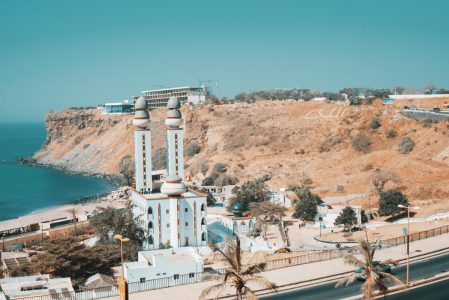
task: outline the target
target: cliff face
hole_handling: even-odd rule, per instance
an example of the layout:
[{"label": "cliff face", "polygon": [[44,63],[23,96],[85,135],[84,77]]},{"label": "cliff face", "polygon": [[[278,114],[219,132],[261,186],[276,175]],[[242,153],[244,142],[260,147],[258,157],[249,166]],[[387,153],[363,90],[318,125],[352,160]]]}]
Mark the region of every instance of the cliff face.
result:
[{"label": "cliff face", "polygon": [[[367,107],[358,107],[312,102],[265,101],[254,104],[234,104],[197,107],[183,106],[182,111],[185,121],[185,149],[192,143],[200,146],[200,152],[192,157],[185,156],[187,169],[191,174],[194,181],[199,182],[210,173],[214,164],[219,162],[227,164],[229,174],[238,178],[240,182],[270,174],[269,185],[276,188],[299,182],[309,176],[320,195],[337,195],[341,193],[366,193],[369,189],[370,176],[378,169],[395,171],[401,179],[400,188],[414,201],[432,207],[436,202],[441,210],[449,210],[449,203],[445,200],[449,195],[449,123],[443,120],[438,123],[424,124],[401,116],[398,111],[377,104]],[[41,163],[56,165],[74,171],[113,174],[119,173],[119,162],[127,155],[133,156],[133,137],[132,116],[106,116],[95,110],[67,110],[49,113],[46,120],[48,135],[45,145],[34,157]],[[165,129],[163,122],[166,110],[160,109],[151,112],[154,156],[157,149],[165,147]],[[354,151],[351,142],[357,134],[364,134],[372,142],[366,152]],[[410,137],[416,144],[409,154],[399,153],[399,144],[404,137]],[[382,126],[376,129],[371,129],[372,118],[377,118]]]}]

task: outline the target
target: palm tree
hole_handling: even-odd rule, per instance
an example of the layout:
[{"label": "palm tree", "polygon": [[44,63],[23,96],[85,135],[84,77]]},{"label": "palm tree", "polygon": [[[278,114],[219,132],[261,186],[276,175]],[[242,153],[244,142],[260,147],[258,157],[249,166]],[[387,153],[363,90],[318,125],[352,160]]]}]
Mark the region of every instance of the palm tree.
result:
[{"label": "palm tree", "polygon": [[270,282],[259,273],[265,271],[266,263],[264,262],[251,263],[245,266],[242,265],[242,252],[240,244],[240,240],[238,236],[236,236],[235,241],[229,242],[225,248],[223,249],[217,247],[216,250],[224,257],[227,267],[222,275],[214,275],[210,277],[216,279],[219,283],[204,289],[203,289],[199,299],[202,300],[215,293],[214,299],[220,297],[227,287],[235,288],[237,300],[242,300],[244,295],[250,300],[258,299],[255,292],[249,285],[258,285],[264,288],[276,291],[276,285]]},{"label": "palm tree", "polygon": [[354,273],[340,280],[336,285],[336,287],[346,284],[346,286],[358,279],[361,275],[365,280],[361,288],[362,293],[365,300],[373,299],[373,293],[376,286],[382,295],[388,294],[388,288],[386,284],[386,281],[398,284],[403,284],[399,278],[392,274],[383,270],[386,266],[391,265],[397,266],[398,262],[392,259],[388,259],[378,263],[373,263],[374,256],[376,247],[372,247],[367,239],[365,240],[360,240],[358,245],[360,253],[363,255],[362,259],[357,258],[354,254],[348,253],[345,257],[345,263],[362,269],[362,273]]}]

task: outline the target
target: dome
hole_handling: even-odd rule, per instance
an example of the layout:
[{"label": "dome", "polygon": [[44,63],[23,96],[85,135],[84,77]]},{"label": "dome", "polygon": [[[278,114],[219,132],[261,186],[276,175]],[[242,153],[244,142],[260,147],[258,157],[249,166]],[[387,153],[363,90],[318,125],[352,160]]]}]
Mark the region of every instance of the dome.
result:
[{"label": "dome", "polygon": [[167,113],[167,118],[174,118],[178,119],[182,118],[182,116],[179,110],[169,110]]},{"label": "dome", "polygon": [[147,103],[144,97],[142,96],[140,96],[136,101],[134,106],[135,110],[146,110],[147,108]]},{"label": "dome", "polygon": [[147,111],[143,110],[138,110],[140,111],[136,111],[134,117],[136,119],[148,119],[149,117],[149,115]]},{"label": "dome", "polygon": [[186,192],[186,187],[182,180],[179,176],[173,175],[169,175],[165,180],[160,189],[161,193],[165,194],[168,196],[179,196]]},{"label": "dome", "polygon": [[237,202],[232,205],[231,210],[234,215],[234,216],[239,217],[243,213],[244,209],[242,205],[239,203]]},{"label": "dome", "polygon": [[167,104],[167,108],[170,109],[179,109],[180,107],[180,102],[177,97],[170,97],[170,98]]}]

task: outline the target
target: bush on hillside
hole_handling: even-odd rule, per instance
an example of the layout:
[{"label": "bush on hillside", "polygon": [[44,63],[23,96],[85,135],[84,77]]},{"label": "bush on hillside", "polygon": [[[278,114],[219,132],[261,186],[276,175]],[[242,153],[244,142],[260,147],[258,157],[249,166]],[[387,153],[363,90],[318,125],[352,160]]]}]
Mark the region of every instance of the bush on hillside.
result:
[{"label": "bush on hillside", "polygon": [[377,129],[381,127],[381,123],[379,119],[380,118],[374,117],[371,122],[370,124],[370,128],[373,129]]},{"label": "bush on hillside", "polygon": [[359,134],[354,138],[352,139],[351,143],[353,148],[361,152],[366,152],[368,151],[370,146],[372,143],[368,137],[363,134]]},{"label": "bush on hillside", "polygon": [[189,157],[191,157],[199,153],[200,153],[201,148],[200,147],[197,143],[190,143],[186,148],[186,155]]},{"label": "bush on hillside", "polygon": [[152,159],[153,168],[156,170],[164,169],[168,167],[167,166],[166,148],[160,148],[155,151],[155,152]]},{"label": "bush on hillside", "polygon": [[335,146],[341,143],[341,141],[340,137],[331,137],[324,140],[320,143],[319,150],[320,153],[325,152],[329,152]]},{"label": "bush on hillside", "polygon": [[402,138],[398,146],[399,148],[399,152],[402,154],[406,154],[410,153],[413,149],[415,145],[415,144],[414,140],[408,137],[403,137],[405,138]]},{"label": "bush on hillside", "polygon": [[395,138],[397,136],[397,132],[396,131],[391,129],[392,130],[388,130],[386,135],[388,139],[389,138]]}]

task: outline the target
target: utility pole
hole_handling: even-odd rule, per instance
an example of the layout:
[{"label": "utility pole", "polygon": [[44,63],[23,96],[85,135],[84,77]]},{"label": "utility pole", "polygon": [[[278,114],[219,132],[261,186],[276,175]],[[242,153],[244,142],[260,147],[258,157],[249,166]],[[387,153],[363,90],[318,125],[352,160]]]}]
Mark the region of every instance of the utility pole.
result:
[{"label": "utility pole", "polygon": [[407,246],[406,253],[407,251],[406,272],[406,287],[408,288],[410,285],[410,244],[409,246],[410,240],[410,209],[414,209],[415,210],[419,209],[419,207],[414,207],[406,206],[399,204],[398,207],[400,208],[407,209]]}]

